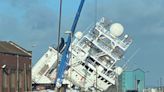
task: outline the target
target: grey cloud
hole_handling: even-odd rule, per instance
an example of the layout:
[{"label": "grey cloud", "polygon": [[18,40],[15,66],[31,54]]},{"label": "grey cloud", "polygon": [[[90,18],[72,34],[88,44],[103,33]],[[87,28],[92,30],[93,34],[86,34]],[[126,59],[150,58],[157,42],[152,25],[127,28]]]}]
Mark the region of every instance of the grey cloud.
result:
[{"label": "grey cloud", "polygon": [[[157,35],[161,35],[161,32],[164,33],[161,31],[163,28],[163,26],[159,26],[163,24],[164,24],[163,20],[164,18],[164,14],[163,10],[164,6],[163,5],[164,1],[162,0],[125,0],[102,0],[100,1],[98,0],[97,15],[99,17],[104,16],[111,19],[115,21],[121,22],[126,25],[127,31],[132,31],[132,29],[134,33],[140,35],[150,35],[152,34]],[[93,21],[94,19],[95,14],[94,7],[95,9],[94,4],[91,4],[89,9],[86,10],[86,16],[89,16],[88,19]],[[146,32],[147,34],[144,33]]]}]

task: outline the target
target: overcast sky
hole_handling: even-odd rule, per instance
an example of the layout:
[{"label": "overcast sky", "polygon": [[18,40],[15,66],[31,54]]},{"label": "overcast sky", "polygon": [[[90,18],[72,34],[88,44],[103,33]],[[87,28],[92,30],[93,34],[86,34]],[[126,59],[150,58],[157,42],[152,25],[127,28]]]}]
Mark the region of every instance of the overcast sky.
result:
[{"label": "overcast sky", "polygon": [[[164,5],[164,0],[97,0],[97,15],[95,12],[95,0],[86,0],[76,31],[83,31],[97,20],[104,16],[108,19],[112,20],[113,22],[117,22],[121,23],[124,27],[126,33],[132,36],[133,40],[134,40],[132,46],[128,50],[124,59],[119,62],[124,62],[138,49],[139,49],[138,53],[131,59],[127,69],[131,70],[137,68],[143,69],[146,73],[146,86],[159,86],[159,81],[160,77],[163,78],[163,84],[164,82],[164,51],[164,11],[163,13]],[[0,0],[0,40],[9,41],[13,41],[25,48],[29,50],[33,51],[33,64],[46,52],[49,46],[55,46],[57,43],[57,32],[59,5],[59,0]],[[63,0],[63,4],[62,27],[62,31],[61,36],[66,37],[63,31],[70,30],[75,14],[79,4],[79,0]]]}]

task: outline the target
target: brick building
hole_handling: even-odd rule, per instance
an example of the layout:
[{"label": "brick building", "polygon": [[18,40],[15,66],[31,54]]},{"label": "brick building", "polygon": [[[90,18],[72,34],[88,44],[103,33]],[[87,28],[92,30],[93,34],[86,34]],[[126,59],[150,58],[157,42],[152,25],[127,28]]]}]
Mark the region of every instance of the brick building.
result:
[{"label": "brick building", "polygon": [[28,51],[14,43],[10,41],[8,42],[4,41],[0,41],[0,92],[22,92],[31,91],[31,52]]}]

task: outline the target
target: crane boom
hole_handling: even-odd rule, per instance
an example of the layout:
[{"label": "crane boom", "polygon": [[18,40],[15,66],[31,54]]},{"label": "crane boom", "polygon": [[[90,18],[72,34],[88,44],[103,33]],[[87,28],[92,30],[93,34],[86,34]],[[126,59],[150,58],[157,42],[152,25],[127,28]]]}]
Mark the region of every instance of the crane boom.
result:
[{"label": "crane boom", "polygon": [[56,77],[57,80],[55,82],[57,85],[58,86],[60,87],[62,83],[63,77],[64,72],[67,66],[67,64],[69,60],[68,61],[69,57],[68,59],[69,50],[68,52],[71,42],[71,38],[75,31],[76,27],[77,24],[81,13],[81,11],[83,7],[85,0],[81,0],[80,5],[77,12],[73,23],[71,29],[71,35],[68,36],[65,49],[64,50],[63,54],[61,58],[61,62],[59,64],[57,74],[57,79]]}]

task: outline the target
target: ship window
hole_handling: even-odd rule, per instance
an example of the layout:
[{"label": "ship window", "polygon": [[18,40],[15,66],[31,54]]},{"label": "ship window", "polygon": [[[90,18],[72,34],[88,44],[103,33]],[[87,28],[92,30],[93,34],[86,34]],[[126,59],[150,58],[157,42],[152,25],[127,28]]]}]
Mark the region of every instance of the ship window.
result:
[{"label": "ship window", "polygon": [[54,68],[52,68],[49,73],[50,74],[56,69]]},{"label": "ship window", "polygon": [[113,49],[112,54],[118,57],[118,58],[122,58],[122,57],[124,53],[124,52],[120,47],[116,46],[114,50]]},{"label": "ship window", "polygon": [[108,73],[111,73],[113,71],[108,71]]},{"label": "ship window", "polygon": [[99,32],[95,29],[93,29],[90,33],[90,35],[94,38],[96,38],[99,34]]},{"label": "ship window", "polygon": [[90,41],[86,38],[84,38],[80,41],[79,46],[81,46],[83,48],[87,47],[87,46],[89,42]]},{"label": "ship window", "polygon": [[87,57],[86,61],[87,61],[94,66],[94,62],[95,60],[93,58],[89,57]]},{"label": "ship window", "polygon": [[106,80],[103,82],[107,83],[109,81]]},{"label": "ship window", "polygon": [[109,81],[108,84],[111,84]]},{"label": "ship window", "polygon": [[103,76],[101,79],[102,80],[104,80]]},{"label": "ship window", "polygon": [[96,64],[96,65],[100,65],[97,61]]},{"label": "ship window", "polygon": [[88,62],[89,61],[93,61],[94,63],[94,59],[90,57],[87,57]]},{"label": "ship window", "polygon": [[103,35],[99,36],[98,40],[99,44],[106,48],[107,49],[111,49],[112,48],[111,41],[111,40],[107,38]]},{"label": "ship window", "polygon": [[40,75],[44,74],[49,67],[48,65],[44,65],[43,68],[42,67],[39,73]]},{"label": "ship window", "polygon": [[104,69],[105,73],[107,70],[108,69]]},{"label": "ship window", "polygon": [[90,68],[89,71],[92,72],[94,71]]},{"label": "ship window", "polygon": [[82,66],[84,66],[85,65],[82,61]]},{"label": "ship window", "polygon": [[48,54],[46,54],[45,56],[47,59],[48,55]]},{"label": "ship window", "polygon": [[87,71],[89,70],[83,69],[82,69],[85,74],[85,76],[90,76],[91,74]]},{"label": "ship window", "polygon": [[85,65],[85,68],[88,69],[89,67]]},{"label": "ship window", "polygon": [[100,76],[99,74],[98,78],[102,77]]}]

